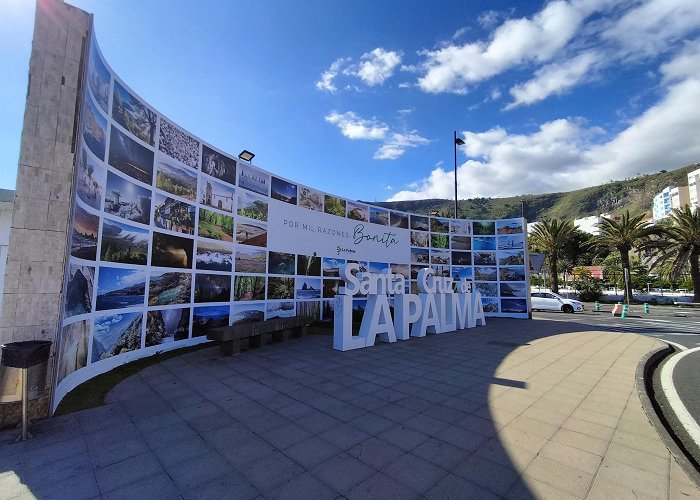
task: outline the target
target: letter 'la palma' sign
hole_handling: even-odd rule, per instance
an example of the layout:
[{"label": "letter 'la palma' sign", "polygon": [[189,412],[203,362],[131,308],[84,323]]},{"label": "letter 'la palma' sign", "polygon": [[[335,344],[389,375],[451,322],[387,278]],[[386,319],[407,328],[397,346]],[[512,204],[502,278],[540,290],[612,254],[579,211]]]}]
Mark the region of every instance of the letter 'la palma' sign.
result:
[{"label": "letter 'la palma' sign", "polygon": [[[412,337],[424,337],[427,333],[437,334],[486,324],[480,292],[472,292],[472,284],[465,279],[456,282],[456,292],[452,278],[435,277],[432,268],[421,269],[418,274],[418,294],[405,294],[405,277],[399,274],[358,272],[358,264],[348,264],[340,267],[341,278],[346,284],[335,297],[334,318],[334,349],[344,351],[373,346],[377,336],[384,342],[394,342]],[[355,294],[367,295],[367,303],[358,336],[352,336],[352,299]],[[390,314],[389,295],[394,295],[394,320]]]}]

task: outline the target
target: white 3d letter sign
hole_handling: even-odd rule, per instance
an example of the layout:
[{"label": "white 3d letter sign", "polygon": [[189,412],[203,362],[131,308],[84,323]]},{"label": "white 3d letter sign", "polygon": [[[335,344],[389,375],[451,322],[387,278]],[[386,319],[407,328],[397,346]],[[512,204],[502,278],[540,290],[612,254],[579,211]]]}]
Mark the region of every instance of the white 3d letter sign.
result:
[{"label": "white 3d letter sign", "polygon": [[[474,327],[478,325],[484,326],[486,322],[480,292],[472,292],[472,283],[464,279],[455,283],[452,278],[434,276],[432,268],[425,268],[419,271],[417,284],[420,294],[405,294],[405,278],[398,274],[357,272],[360,266],[350,263],[340,267],[340,277],[346,283],[335,297],[334,318],[334,349],[344,351],[373,346],[377,337],[383,342],[391,343],[400,340]],[[367,295],[367,301],[358,336],[352,335],[352,299],[356,294]],[[394,299],[394,317],[392,321],[389,303],[390,294]]]}]

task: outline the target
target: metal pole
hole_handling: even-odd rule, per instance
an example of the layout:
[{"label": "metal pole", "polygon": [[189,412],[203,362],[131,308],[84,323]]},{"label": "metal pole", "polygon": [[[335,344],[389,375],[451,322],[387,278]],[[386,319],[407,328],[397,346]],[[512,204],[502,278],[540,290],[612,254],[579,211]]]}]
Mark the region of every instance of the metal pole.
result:
[{"label": "metal pole", "polygon": [[458,216],[457,214],[458,204],[458,192],[457,169],[457,150],[456,148],[457,144],[457,140],[456,129],[453,136],[454,160],[454,216],[455,220]]}]

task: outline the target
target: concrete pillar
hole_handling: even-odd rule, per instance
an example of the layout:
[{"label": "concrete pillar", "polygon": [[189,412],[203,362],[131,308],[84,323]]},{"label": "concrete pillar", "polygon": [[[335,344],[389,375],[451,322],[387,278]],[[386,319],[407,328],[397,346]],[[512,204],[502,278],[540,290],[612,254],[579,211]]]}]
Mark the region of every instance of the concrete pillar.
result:
[{"label": "concrete pillar", "polygon": [[76,103],[78,92],[82,51],[87,39],[90,15],[59,0],[38,0],[29,71],[29,82],[22,134],[19,164],[10,232],[7,264],[5,274],[0,329],[0,343],[36,339],[55,340],[60,312],[74,170]]}]

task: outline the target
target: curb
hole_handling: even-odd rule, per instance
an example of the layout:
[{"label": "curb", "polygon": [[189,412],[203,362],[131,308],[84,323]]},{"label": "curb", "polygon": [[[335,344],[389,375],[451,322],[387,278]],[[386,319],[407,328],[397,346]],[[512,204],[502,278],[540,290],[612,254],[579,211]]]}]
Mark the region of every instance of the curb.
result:
[{"label": "curb", "polygon": [[695,484],[700,488],[700,467],[697,461],[688,451],[681,438],[674,432],[663,413],[661,404],[658,400],[653,379],[654,372],[664,360],[677,351],[668,344],[649,353],[639,361],[635,375],[637,392],[644,410],[649,420],[653,425],[664,444],[670,451],[673,457]]}]

